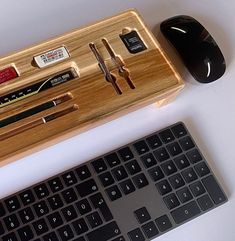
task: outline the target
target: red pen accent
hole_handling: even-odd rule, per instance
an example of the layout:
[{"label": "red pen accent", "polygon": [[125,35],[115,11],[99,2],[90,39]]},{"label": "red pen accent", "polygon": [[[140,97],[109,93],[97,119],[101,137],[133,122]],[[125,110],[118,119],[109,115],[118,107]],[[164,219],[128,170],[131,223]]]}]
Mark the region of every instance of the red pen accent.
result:
[{"label": "red pen accent", "polygon": [[11,80],[16,78],[17,76],[18,78],[18,75],[14,67],[9,67],[7,68],[6,68],[2,70],[0,70],[0,84]]}]

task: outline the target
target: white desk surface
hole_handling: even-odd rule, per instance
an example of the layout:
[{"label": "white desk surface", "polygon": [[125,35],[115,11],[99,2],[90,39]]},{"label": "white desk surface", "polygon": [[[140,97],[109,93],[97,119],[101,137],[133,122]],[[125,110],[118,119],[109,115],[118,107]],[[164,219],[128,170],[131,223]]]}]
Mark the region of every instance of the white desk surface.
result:
[{"label": "white desk surface", "polygon": [[[186,88],[174,102],[160,109],[152,105],[129,114],[111,122],[20,160],[0,169],[0,198],[4,197],[28,186],[120,146],[180,120],[184,121],[187,125],[228,195],[229,199],[228,203],[156,239],[162,241],[235,241],[235,235],[235,154],[234,150],[235,134],[235,65],[234,57],[235,53],[235,12],[235,2],[231,0],[206,0],[202,1],[188,0],[98,0],[93,1],[79,0],[43,0],[39,1],[25,0],[18,1],[14,0],[0,0],[0,7],[0,55],[4,55],[10,52],[17,50],[58,35],[70,30],[93,22],[105,17],[133,7],[138,9],[151,29],[155,32],[160,42],[186,80]],[[200,21],[214,37],[221,48],[226,58],[227,66],[226,74],[219,80],[211,84],[203,85],[195,82],[187,72],[178,57],[159,32],[159,23],[165,19],[178,14],[191,15]]]}]

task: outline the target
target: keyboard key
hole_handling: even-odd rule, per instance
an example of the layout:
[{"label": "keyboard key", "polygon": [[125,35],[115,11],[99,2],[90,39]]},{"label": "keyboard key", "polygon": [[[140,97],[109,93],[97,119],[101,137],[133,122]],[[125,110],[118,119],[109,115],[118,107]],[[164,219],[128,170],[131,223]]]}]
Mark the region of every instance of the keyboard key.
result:
[{"label": "keyboard key", "polygon": [[213,202],[211,200],[207,194],[205,195],[204,195],[201,197],[197,199],[197,201],[200,207],[203,211],[206,211],[214,206]]},{"label": "keyboard key", "polygon": [[98,188],[94,180],[93,179],[89,179],[91,180],[88,180],[84,182],[77,185],[76,187],[78,194],[82,197],[84,197],[93,193],[99,190],[98,189]]},{"label": "keyboard key", "polygon": [[113,201],[122,197],[122,195],[118,187],[117,186],[113,186],[111,187],[107,189],[106,188],[106,192],[111,201]]},{"label": "keyboard key", "polygon": [[167,180],[163,180],[159,182],[156,184],[156,186],[161,195],[164,195],[172,191],[172,189],[168,181]]},{"label": "keyboard key", "polygon": [[105,159],[108,163],[108,164],[111,168],[120,164],[120,160],[117,154],[116,153],[112,153],[108,155],[107,155],[104,157]]},{"label": "keyboard key", "polygon": [[43,236],[43,240],[46,241],[58,241],[59,239],[55,232],[50,232],[52,233],[46,234],[47,235]]},{"label": "keyboard key", "polygon": [[175,156],[180,154],[181,152],[182,154],[182,150],[181,148],[177,142],[174,142],[167,145],[168,154],[169,152],[170,154],[170,155],[174,157]]},{"label": "keyboard key", "polygon": [[127,195],[135,191],[135,188],[131,180],[129,179],[127,180],[126,180],[122,182],[119,184],[124,194]]},{"label": "keyboard key", "polygon": [[134,147],[138,154],[141,155],[149,151],[149,147],[148,146],[144,140],[140,140],[142,141],[139,141],[133,144]]},{"label": "keyboard key", "polygon": [[[82,218],[77,220],[73,222],[72,223],[72,224],[74,228],[74,231],[75,229],[77,235],[80,235],[88,231],[88,227],[84,219]],[[97,235],[96,239],[98,237]]]},{"label": "keyboard key", "polygon": [[201,155],[197,149],[193,149],[189,151],[186,153],[186,154],[191,163],[194,164],[202,160],[202,156]]},{"label": "keyboard key", "polygon": [[158,149],[154,151],[154,156],[156,157],[157,161],[162,162],[170,158],[170,157],[165,148],[163,146],[162,148],[158,148]]},{"label": "keyboard key", "polygon": [[140,189],[148,185],[149,183],[146,177],[142,172],[141,174],[139,174],[133,177],[132,179],[135,185],[138,189]]},{"label": "keyboard key", "polygon": [[67,204],[69,204],[77,200],[77,196],[73,188],[68,188],[70,189],[67,189],[63,191],[62,191],[61,195],[62,193],[62,196]]},{"label": "keyboard key", "polygon": [[187,132],[183,124],[179,123],[181,124],[178,124],[171,128],[171,129],[173,133],[176,137],[177,138],[183,137],[183,136],[187,135]]},{"label": "keyboard key", "polygon": [[185,204],[185,205],[178,208],[172,211],[171,213],[176,223],[179,224],[188,220],[200,214],[200,210],[198,206],[195,201],[191,201],[190,203]]},{"label": "keyboard key", "polygon": [[58,213],[60,212],[55,212],[47,216],[47,219],[52,228],[57,228],[59,226],[63,224],[62,218],[60,214]]},{"label": "keyboard key", "polygon": [[101,158],[99,159],[98,159],[92,162],[92,165],[96,172],[96,173],[100,173],[106,170],[107,170],[107,165],[106,165],[104,160]]},{"label": "keyboard key", "polygon": [[30,207],[28,207],[24,209],[19,211],[19,215],[21,220],[23,224],[25,224],[32,221],[35,218],[33,213]]},{"label": "keyboard key", "polygon": [[61,240],[66,241],[72,239],[74,236],[73,232],[70,226],[68,225],[66,225],[58,229],[59,237],[60,235]]},{"label": "keyboard key", "polygon": [[185,185],[185,183],[182,177],[179,173],[178,173],[174,175],[169,178],[169,181],[171,185],[174,189],[177,189]]},{"label": "keyboard key", "polygon": [[113,219],[113,216],[104,199],[100,193],[98,193],[90,197],[90,199],[94,208],[97,209],[99,209],[105,221],[107,222]]},{"label": "keyboard key", "polygon": [[161,166],[161,167],[165,174],[169,176],[170,175],[178,171],[177,170],[177,169],[174,163],[172,162],[174,161],[169,160],[171,161],[164,162]]},{"label": "keyboard key", "polygon": [[87,199],[84,199],[76,203],[76,205],[80,214],[83,215],[91,211],[92,209]]},{"label": "keyboard key", "polygon": [[180,203],[178,199],[174,193],[170,194],[168,196],[164,197],[164,201],[166,205],[170,210],[180,205]]},{"label": "keyboard key", "polygon": [[0,220],[0,236],[4,234],[5,232],[5,231],[1,222]]},{"label": "keyboard key", "polygon": [[101,174],[100,173],[99,178],[104,187],[106,187],[113,184],[114,182],[114,180],[110,172],[106,172]]},{"label": "keyboard key", "polygon": [[170,129],[166,129],[166,130],[160,132],[159,135],[161,139],[164,143],[168,143],[174,140],[175,139],[173,134]]},{"label": "keyboard key", "polygon": [[117,181],[120,181],[128,177],[128,175],[124,167],[122,166],[121,166],[114,168],[112,171],[113,176],[114,176]]},{"label": "keyboard key", "polygon": [[172,226],[172,225],[168,217],[166,216],[168,215],[164,215],[160,217],[155,220],[155,221],[157,225],[157,226],[161,232],[164,232],[173,227]]},{"label": "keyboard key", "polygon": [[116,222],[112,221],[114,222],[112,222],[101,227],[87,234],[87,239],[90,241],[97,241],[97,237],[99,237],[99,241],[107,241],[121,234],[120,230],[116,223]]},{"label": "keyboard key", "polygon": [[149,137],[146,139],[148,144],[149,144],[149,146],[153,149],[160,147],[162,144],[162,143],[159,137],[155,134],[156,135],[153,135]]},{"label": "keyboard key", "polygon": [[87,166],[85,165],[83,166],[82,166],[76,169],[76,172],[80,180],[84,180],[90,177],[91,175],[91,174]]},{"label": "keyboard key", "polygon": [[141,157],[141,159],[145,167],[148,168],[153,166],[157,164],[157,162],[155,158],[152,153],[149,153]]},{"label": "keyboard key", "polygon": [[180,170],[181,170],[189,166],[190,164],[188,160],[185,155],[181,155],[177,157],[174,159],[174,162]]},{"label": "keyboard key", "polygon": [[61,178],[55,178],[53,179],[48,181],[48,183],[52,191],[53,193],[54,191],[54,193],[63,189],[63,185],[60,179]]},{"label": "keyboard key", "polygon": [[74,173],[75,172],[69,171],[71,172],[68,172],[62,175],[62,177],[66,185],[66,186],[70,186],[77,183],[77,179]]},{"label": "keyboard key", "polygon": [[217,182],[214,177],[210,175],[211,176],[206,177],[203,179],[202,180],[203,183],[210,196],[214,202],[215,204],[219,204],[226,201],[227,199]]},{"label": "keyboard key", "polygon": [[157,167],[154,167],[148,171],[150,176],[151,176],[152,180],[155,182],[163,178],[164,176],[164,175],[160,167],[159,166],[155,166]]},{"label": "keyboard key", "polygon": [[40,201],[42,202],[39,202],[33,205],[34,210],[36,213],[38,217],[40,217],[47,214],[49,211],[48,207],[45,201]]},{"label": "keyboard key", "polygon": [[5,200],[5,203],[7,208],[9,212],[12,212],[20,208],[20,204],[18,198],[16,196],[12,196],[14,197],[11,197]]},{"label": "keyboard key", "polygon": [[197,173],[200,177],[202,177],[210,173],[210,171],[208,167],[205,162],[200,162],[202,163],[197,163],[199,164],[195,165],[195,169]]},{"label": "keyboard key", "polygon": [[45,233],[49,230],[47,225],[44,219],[40,219],[38,220],[32,224],[34,228],[37,235],[39,236]]},{"label": "keyboard key", "polygon": [[180,145],[184,151],[186,151],[193,148],[195,146],[191,138],[192,137],[186,136],[179,140]]},{"label": "keyboard key", "polygon": [[198,182],[196,182],[190,185],[190,188],[192,192],[195,197],[202,195],[204,192],[205,194],[205,189],[199,180]]},{"label": "keyboard key", "polygon": [[131,241],[145,241],[145,239],[143,235],[143,234],[139,228],[136,229],[130,232],[128,232],[128,235]]},{"label": "keyboard key", "polygon": [[76,211],[73,205],[70,205],[70,206],[63,208],[61,211],[66,221],[68,222],[77,218],[78,216]]},{"label": "keyboard key", "polygon": [[7,227],[8,231],[10,231],[18,227],[19,227],[20,224],[16,215],[17,214],[13,214],[9,216],[8,216],[3,219],[4,222],[6,227]]},{"label": "keyboard key", "polygon": [[17,230],[20,238],[21,240],[22,241],[28,241],[34,238],[34,235],[32,229],[31,230],[30,226],[26,226]]},{"label": "keyboard key", "polygon": [[34,187],[34,190],[38,198],[41,199],[48,196],[49,195],[49,191],[46,185],[44,184],[39,184],[41,185],[36,185],[38,186]]},{"label": "keyboard key", "polygon": [[192,169],[194,168],[189,168],[187,169],[182,172],[182,174],[186,182],[189,183],[195,181],[197,178],[197,176],[194,170]]},{"label": "keyboard key", "polygon": [[57,194],[53,196],[48,198],[49,199],[47,199],[52,210],[55,210],[62,207],[64,205],[59,195]]},{"label": "keyboard key", "polygon": [[134,158],[134,156],[130,148],[129,147],[125,147],[121,149],[118,151],[118,152],[124,162],[127,161],[128,161]]},{"label": "keyboard key", "polygon": [[25,191],[19,194],[21,200],[24,205],[27,205],[33,203],[35,200],[34,196],[31,190],[26,190],[28,191]]},{"label": "keyboard key", "polygon": [[132,160],[134,161],[129,161],[129,162],[125,164],[125,166],[127,169],[130,175],[133,175],[141,171],[141,167],[139,165],[136,160]]},{"label": "keyboard key", "polygon": [[86,216],[86,217],[88,221],[88,222],[92,228],[95,228],[101,225],[103,224],[101,223],[103,223],[101,218],[98,212],[94,212],[90,214]]},{"label": "keyboard key", "polygon": [[2,203],[0,203],[0,217],[3,217],[4,216],[6,212],[4,207]]},{"label": "keyboard key", "polygon": [[2,237],[2,241],[18,241],[18,240],[15,234],[14,233],[10,233],[10,234],[5,235],[7,236]]},{"label": "keyboard key", "polygon": [[193,197],[188,188],[186,187],[183,188],[176,192],[178,197],[179,197],[180,201],[183,203],[187,202],[193,198]]},{"label": "keyboard key", "polygon": [[146,208],[147,207],[143,207],[135,211],[134,212],[134,213],[139,223],[142,224],[150,220],[151,218],[151,217],[149,213]]},{"label": "keyboard key", "polygon": [[159,232],[155,224],[153,223],[155,222],[150,222],[142,226],[142,229],[145,234],[146,237],[148,238],[152,238],[158,234]]}]

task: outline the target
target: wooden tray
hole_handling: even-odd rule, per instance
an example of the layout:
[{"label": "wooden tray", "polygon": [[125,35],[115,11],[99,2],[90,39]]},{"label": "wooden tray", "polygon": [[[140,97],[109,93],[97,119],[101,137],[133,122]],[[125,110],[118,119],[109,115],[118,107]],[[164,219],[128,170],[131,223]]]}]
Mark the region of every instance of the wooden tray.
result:
[{"label": "wooden tray", "polygon": [[[86,27],[73,31],[45,42],[7,56],[0,59],[0,70],[13,65],[20,76],[13,80],[0,84],[0,97],[44,79],[71,68],[76,72],[77,76],[74,80],[67,82],[6,106],[0,108],[0,121],[6,118],[66,94],[70,99],[57,106],[15,122],[0,129],[0,165],[3,165],[54,144],[134,110],[155,102],[160,106],[172,100],[184,86],[183,82],[178,73],[167,58],[152,34],[147,28],[136,11],[131,10]],[[69,58],[50,65],[44,68],[40,68],[35,64],[34,57],[62,46],[66,48],[69,54]],[[122,94],[118,95],[112,86],[105,78],[89,45],[93,42],[97,47],[111,72],[116,78]],[[136,30],[147,49],[135,54],[129,52],[119,35]],[[128,71],[136,89],[131,89],[125,80],[119,75],[118,70],[101,40],[104,38],[107,40],[115,53]],[[73,111],[54,120],[19,132],[15,131],[26,125],[53,113],[73,107]],[[6,134],[14,132],[10,137]]]}]

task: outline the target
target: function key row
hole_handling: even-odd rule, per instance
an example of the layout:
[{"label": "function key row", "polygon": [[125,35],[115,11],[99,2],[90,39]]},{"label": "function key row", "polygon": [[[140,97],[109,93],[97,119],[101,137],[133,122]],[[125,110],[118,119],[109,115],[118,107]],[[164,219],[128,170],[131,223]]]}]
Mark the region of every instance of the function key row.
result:
[{"label": "function key row", "polygon": [[[159,133],[151,135],[151,136],[146,138],[146,140],[141,140],[133,144],[134,147],[138,154],[141,155],[149,151],[149,146],[151,149],[155,149],[163,145],[163,144],[167,144],[173,141],[177,138],[180,138],[185,136],[188,134],[187,131],[182,123],[180,123],[171,128],[169,128],[164,130],[159,132]],[[186,138],[183,142],[182,140],[182,145],[184,146],[184,150],[190,147],[187,147],[188,144],[184,145],[187,141],[187,139]],[[191,143],[192,142],[188,143],[191,144]]]},{"label": "function key row", "polygon": [[[169,129],[164,130],[156,134],[154,134],[146,138],[146,140],[141,140],[133,144],[134,148],[139,155],[142,155],[150,151],[150,149],[156,149],[160,147],[164,144],[166,144],[175,140],[175,138],[180,138],[186,136],[186,137],[181,140],[180,145],[177,142],[169,144],[167,147],[168,151],[164,147],[155,153],[156,157],[160,162],[165,160],[169,158],[168,152],[173,156],[175,156],[182,152],[182,150],[189,150],[194,146],[193,142],[189,136],[187,136],[187,132],[184,126],[181,123]],[[124,147],[116,152],[107,155],[92,162],[92,165],[94,169],[98,174],[108,169],[108,167],[112,168],[120,164],[121,160],[125,162],[130,160],[134,158],[134,155],[130,147]]]}]

